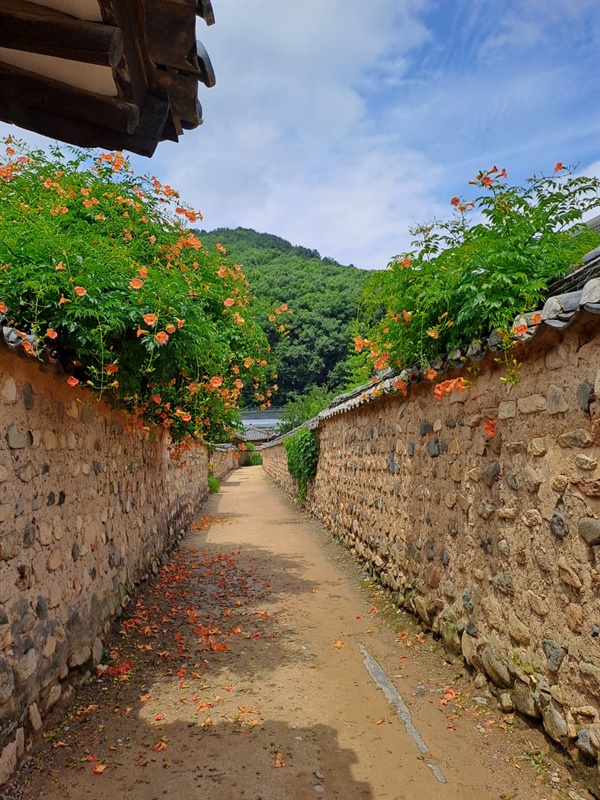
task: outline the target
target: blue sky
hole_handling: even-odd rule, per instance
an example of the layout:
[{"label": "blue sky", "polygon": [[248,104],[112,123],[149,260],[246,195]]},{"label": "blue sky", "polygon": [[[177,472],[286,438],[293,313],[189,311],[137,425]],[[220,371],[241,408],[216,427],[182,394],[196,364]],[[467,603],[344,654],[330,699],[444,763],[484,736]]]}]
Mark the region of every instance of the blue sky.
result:
[{"label": "blue sky", "polygon": [[[205,228],[244,226],[273,233],[347,263],[366,268],[382,268],[409,244],[409,225],[449,215],[451,196],[468,192],[467,181],[481,168],[506,167],[511,181],[520,182],[533,172],[551,172],[558,159],[586,174],[600,175],[600,2],[588,0],[212,0],[217,24],[209,29],[201,21],[197,32],[211,56],[218,83],[213,89],[199,88],[206,123],[198,130],[186,133],[178,145],[163,142],[152,159],[133,159],[137,170],[149,171],[181,191],[184,198],[203,212]],[[0,125],[1,134],[9,133],[8,125]]]}]

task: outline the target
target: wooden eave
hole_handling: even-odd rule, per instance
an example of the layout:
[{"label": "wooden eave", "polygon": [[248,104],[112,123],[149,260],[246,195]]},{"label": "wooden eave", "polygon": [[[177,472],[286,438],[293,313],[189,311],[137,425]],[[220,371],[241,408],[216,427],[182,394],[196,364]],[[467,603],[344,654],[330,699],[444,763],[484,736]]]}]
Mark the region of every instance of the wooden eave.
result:
[{"label": "wooden eave", "polygon": [[195,37],[196,16],[200,17],[209,25],[215,23],[210,0],[0,0],[0,120],[79,146],[130,151],[148,156],[152,155],[158,143],[166,139],[177,141],[183,131],[195,128],[202,123],[202,111],[198,99],[198,83],[214,87],[215,78],[210,59],[204,47]]}]

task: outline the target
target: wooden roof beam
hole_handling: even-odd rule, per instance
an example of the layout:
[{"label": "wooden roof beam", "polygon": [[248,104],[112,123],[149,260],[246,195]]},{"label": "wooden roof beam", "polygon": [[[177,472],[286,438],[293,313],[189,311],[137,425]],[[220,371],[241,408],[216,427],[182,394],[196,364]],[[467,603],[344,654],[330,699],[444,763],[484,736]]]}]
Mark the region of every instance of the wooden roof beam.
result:
[{"label": "wooden roof beam", "polygon": [[31,106],[13,100],[0,102],[1,118],[27,129],[82,147],[98,147],[111,150],[126,150],[146,156],[152,156],[169,121],[170,110],[168,102],[160,98],[149,97],[142,112],[140,123],[132,134],[124,133],[74,118],[70,112],[66,115]]},{"label": "wooden roof beam", "polygon": [[170,1],[182,6],[186,6],[192,9],[195,15],[203,19],[208,27],[215,24],[215,20],[211,0],[172,0]]},{"label": "wooden roof beam", "polygon": [[199,68],[199,80],[208,88],[214,87],[216,83],[216,78],[210,58],[204,46],[200,40],[196,40],[197,56]]},{"label": "wooden roof beam", "polygon": [[143,0],[102,0],[103,11],[109,6],[111,16],[122,31],[124,36],[124,56],[123,63],[116,69],[117,83],[126,95],[127,99],[132,99],[141,109],[144,105],[148,94],[152,92],[155,84],[155,68],[148,55],[148,45],[146,39],[146,32],[144,6]]},{"label": "wooden roof beam", "polygon": [[212,6],[210,0],[197,0],[196,5],[196,14],[203,19],[208,26],[215,24],[215,20],[213,11]]},{"label": "wooden roof beam", "polygon": [[[0,116],[7,119],[4,107],[5,103],[12,107],[24,102],[30,108],[36,108],[54,115],[62,115],[95,125],[99,122],[106,128],[122,133],[129,134],[134,132],[140,122],[140,111],[135,105],[94,93],[85,91],[25,70],[0,62],[0,111]],[[9,119],[16,124],[22,124],[16,119]],[[45,131],[34,127],[38,132],[45,133]]]},{"label": "wooden roof beam", "polygon": [[202,113],[200,105],[197,99],[197,90],[198,82],[196,76],[187,74],[181,74],[175,70],[159,69],[157,73],[157,83],[169,96],[173,114],[179,121],[182,129],[193,129],[202,123]]},{"label": "wooden roof beam", "polygon": [[49,8],[21,0],[0,0],[0,46],[12,49],[52,56],[74,61],[105,66],[116,67],[123,58],[123,33],[116,27],[99,23],[83,21]]}]

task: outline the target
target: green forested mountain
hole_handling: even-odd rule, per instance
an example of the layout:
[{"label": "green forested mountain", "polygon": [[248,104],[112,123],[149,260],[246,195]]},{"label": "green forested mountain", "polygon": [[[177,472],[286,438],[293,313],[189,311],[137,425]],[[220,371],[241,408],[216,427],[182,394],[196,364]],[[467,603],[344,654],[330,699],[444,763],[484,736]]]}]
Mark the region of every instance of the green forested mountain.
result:
[{"label": "green forested mountain", "polygon": [[344,363],[352,348],[353,326],[357,318],[358,301],[370,274],[353,266],[344,266],[329,258],[322,258],[316,250],[293,245],[280,237],[243,228],[229,229],[221,228],[209,232],[199,231],[204,246],[210,248],[219,242],[226,248],[228,258],[243,265],[251,289],[262,305],[265,327],[269,330],[268,318],[274,308],[285,302],[293,312],[292,316],[284,316],[290,332],[283,338],[278,338],[273,330],[272,343],[277,359],[279,394],[275,401],[279,405],[304,393],[314,384],[336,390],[345,385],[347,368]]}]

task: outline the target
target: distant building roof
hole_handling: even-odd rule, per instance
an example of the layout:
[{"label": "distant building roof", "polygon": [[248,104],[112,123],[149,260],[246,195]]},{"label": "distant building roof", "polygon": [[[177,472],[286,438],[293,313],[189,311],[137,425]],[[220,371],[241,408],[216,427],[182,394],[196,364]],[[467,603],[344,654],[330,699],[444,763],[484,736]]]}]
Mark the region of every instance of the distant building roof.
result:
[{"label": "distant building roof", "polygon": [[0,5],[0,120],[79,146],[131,151],[150,157],[161,140],[177,141],[184,129],[193,129],[202,123],[202,113],[197,97],[198,80],[208,87],[215,85],[215,77],[206,49],[195,38],[196,16],[202,17],[208,26],[215,22],[210,0],[1,0]]},{"label": "distant building roof", "polygon": [[252,426],[246,428],[244,435],[244,440],[250,442],[259,441],[261,442],[272,438],[275,434],[272,428],[259,428]]},{"label": "distant building roof", "polygon": [[254,428],[263,430],[268,429],[274,429],[278,424],[279,420],[276,418],[272,418],[268,419],[254,422],[249,422],[243,421],[244,428],[254,427]]}]

